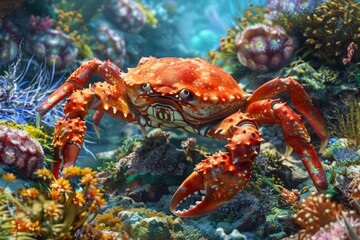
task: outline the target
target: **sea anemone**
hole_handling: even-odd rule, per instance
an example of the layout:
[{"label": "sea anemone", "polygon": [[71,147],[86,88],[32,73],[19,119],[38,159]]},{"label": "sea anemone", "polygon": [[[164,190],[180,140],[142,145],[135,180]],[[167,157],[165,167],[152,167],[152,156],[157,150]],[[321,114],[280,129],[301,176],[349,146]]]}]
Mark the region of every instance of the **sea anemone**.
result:
[{"label": "sea anemone", "polygon": [[[48,95],[59,85],[60,81],[54,82],[54,68],[51,74],[47,69],[45,65],[38,65],[32,58],[26,62],[25,68],[21,66],[23,61],[20,54],[17,60],[10,64],[7,71],[4,71],[4,75],[0,75],[0,120],[11,121],[15,121],[20,124],[24,123],[35,122],[36,110],[38,105],[45,100]],[[63,116],[62,106],[61,104],[51,110],[51,114],[47,114],[41,121],[46,125],[51,126],[58,119]],[[29,81],[30,71],[34,69],[37,71]]]}]

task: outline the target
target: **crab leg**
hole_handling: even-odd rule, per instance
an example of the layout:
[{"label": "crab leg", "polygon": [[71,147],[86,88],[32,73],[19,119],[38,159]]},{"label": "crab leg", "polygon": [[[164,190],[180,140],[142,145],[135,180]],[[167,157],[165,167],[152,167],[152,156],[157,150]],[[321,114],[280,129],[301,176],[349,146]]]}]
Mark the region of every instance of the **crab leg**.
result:
[{"label": "crab leg", "polygon": [[326,130],[325,122],[319,113],[315,108],[312,103],[310,96],[306,93],[304,89],[298,82],[291,78],[275,78],[259,87],[252,95],[248,100],[248,106],[252,103],[261,100],[271,98],[281,93],[286,91],[290,93],[291,100],[294,105],[301,113],[314,129],[317,134],[321,140],[321,145],[320,152],[322,152],[326,146],[329,139],[329,135]]},{"label": "crab leg", "polygon": [[[220,152],[208,157],[195,166],[195,170],[182,184],[175,193],[170,203],[170,211],[181,217],[192,217],[206,214],[215,210],[231,199],[242,189],[247,185],[251,175],[251,166],[253,161],[259,152],[259,147],[262,140],[256,126],[256,124],[250,116],[241,112],[237,112],[227,118],[217,126],[209,133],[213,138],[227,139],[229,143],[225,146],[230,152]],[[188,210],[179,211],[175,210],[181,201],[193,193],[201,190],[205,190],[205,197],[199,202]]]},{"label": "crab leg", "polygon": [[123,71],[111,62],[109,61],[104,62],[98,59],[93,59],[83,64],[75,71],[69,77],[64,84],[63,84],[55,91],[38,107],[37,111],[40,116],[44,116],[47,112],[62,100],[67,97],[75,91],[82,88],[87,84],[89,80],[91,75],[96,72],[100,74],[105,79],[107,83],[112,84],[116,84],[123,88],[122,80],[120,75]]},{"label": "crab leg", "polygon": [[310,142],[310,137],[300,116],[293,111],[286,103],[281,103],[280,100],[274,100],[266,99],[268,100],[263,100],[252,103],[247,107],[247,112],[254,117],[259,125],[266,124],[280,124],[286,141],[295,151],[300,157],[305,167],[318,191],[322,192],[327,189],[328,186],[325,173],[313,146]]}]

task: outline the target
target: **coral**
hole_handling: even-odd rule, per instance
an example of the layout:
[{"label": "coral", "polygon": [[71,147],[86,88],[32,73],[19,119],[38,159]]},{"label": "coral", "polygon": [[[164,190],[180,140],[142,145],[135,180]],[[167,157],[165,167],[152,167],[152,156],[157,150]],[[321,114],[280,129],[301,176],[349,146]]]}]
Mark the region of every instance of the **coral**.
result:
[{"label": "coral", "polygon": [[[8,208],[16,207],[13,215],[14,219],[12,222],[12,232],[17,233],[28,233],[32,237],[39,239],[76,239],[81,234],[83,225],[90,224],[95,218],[100,208],[105,202],[103,198],[97,182],[94,176],[97,173],[88,168],[82,169],[75,167],[64,168],[64,176],[56,180],[48,169],[41,169],[37,171],[41,187],[37,189],[33,187],[27,188],[23,188],[17,193],[12,193],[16,196],[10,196],[11,203],[8,203]],[[76,190],[77,185],[82,185],[84,189]]]},{"label": "coral", "polygon": [[15,60],[19,53],[19,44],[21,40],[21,37],[19,33],[20,31],[18,26],[9,19],[4,18],[0,18],[0,40],[1,44],[0,49],[0,65],[4,65],[9,63]]},{"label": "coral", "polygon": [[[334,222],[332,222],[328,225],[323,228],[322,228],[317,232],[309,239],[313,240],[322,240],[343,239],[348,239],[348,235],[347,228],[345,223],[345,219],[341,219],[343,220],[338,220]],[[346,220],[348,221],[350,226],[354,229],[354,231],[358,237],[360,234],[360,224],[359,219],[356,219],[352,217]]]},{"label": "coral", "polygon": [[44,132],[44,127],[38,128],[28,124],[18,124],[14,121],[10,122],[2,121],[0,121],[0,126],[4,126],[23,131],[29,134],[29,136],[39,142],[42,147],[45,148],[50,149],[51,141],[51,136]]},{"label": "coral", "polygon": [[146,15],[142,9],[135,1],[131,0],[111,0],[105,4],[104,13],[104,17],[108,20],[114,24],[121,30],[125,32],[139,32],[146,22]]},{"label": "coral", "polygon": [[[348,187],[347,194],[347,196],[351,199],[351,203],[355,204],[356,202],[360,203],[360,174],[357,175],[357,176],[353,178]],[[358,173],[360,173],[359,171]]]},{"label": "coral", "polygon": [[48,29],[38,34],[35,31],[26,41],[26,50],[34,54],[39,61],[45,61],[50,66],[56,65],[54,66],[58,69],[63,69],[73,64],[76,59],[78,54],[78,50],[73,43],[68,35],[67,36],[64,32],[53,29]]},{"label": "coral", "polygon": [[297,189],[293,189],[290,191],[285,188],[282,188],[282,191],[279,197],[280,202],[285,205],[292,206],[295,204],[296,204],[300,197],[300,193]]},{"label": "coral", "polygon": [[[27,123],[35,121],[36,111],[37,106],[57,87],[57,83],[55,83],[53,77],[54,73],[51,74],[46,68],[46,66],[42,65],[38,66],[31,58],[24,67],[21,66],[22,60],[20,54],[17,60],[10,64],[4,75],[0,75],[0,120],[12,121],[14,120],[18,123]],[[49,114],[42,119],[42,123],[49,126],[53,125],[63,114],[62,108],[62,104],[60,104],[51,110],[51,114]],[[31,76],[30,69],[35,69],[35,75]]]},{"label": "coral", "polygon": [[92,42],[93,49],[95,56],[101,59],[108,59],[120,67],[124,64],[125,53],[126,55],[125,41],[123,37],[120,32],[115,30],[104,24],[96,27],[95,31],[96,35],[92,38]]},{"label": "coral", "polygon": [[[330,0],[332,1],[327,1],[317,7],[314,13],[307,16],[304,35],[307,39],[305,43],[309,44],[318,55],[320,59],[324,60],[330,64],[342,64],[342,58],[347,56],[347,48],[350,43],[354,42],[354,48],[357,49],[360,47],[360,21],[358,17],[360,13],[360,3],[354,0]],[[354,60],[359,59],[359,55],[354,54]]]},{"label": "coral", "polygon": [[74,10],[65,11],[62,9],[58,9],[58,18],[57,23],[56,30],[64,32],[69,35],[70,39],[74,44],[78,50],[81,57],[86,58],[93,57],[93,52],[88,44],[90,43],[89,32],[82,14],[78,11]]},{"label": "coral", "polygon": [[331,200],[323,195],[317,196],[313,195],[307,198],[302,200],[300,206],[300,211],[294,215],[294,221],[301,226],[304,230],[300,230],[298,234],[300,239],[304,239],[315,234],[321,228],[330,223],[336,221],[337,217],[341,215],[342,209],[342,205],[331,201]]},{"label": "coral", "polygon": [[265,72],[275,69],[277,69],[287,64],[290,60],[297,45],[296,40],[292,37],[288,36],[284,29],[279,26],[272,26],[272,27],[261,24],[249,26],[242,31],[238,33],[235,39],[235,43],[237,50],[237,56],[240,63],[246,67],[254,71]]},{"label": "coral", "polygon": [[355,44],[356,43],[352,42],[348,45],[347,50],[347,57],[343,58],[343,60],[342,60],[344,65],[345,65],[351,62],[352,59],[354,55],[355,51]]},{"label": "coral", "polygon": [[137,2],[138,8],[139,6],[144,13],[145,13],[146,19],[146,25],[151,26],[149,27],[155,28],[157,26],[158,22],[158,20],[154,14],[151,8],[145,4],[140,2]]},{"label": "coral", "polygon": [[235,72],[238,68],[242,68],[237,58],[237,49],[235,43],[235,39],[237,34],[242,31],[247,27],[251,25],[258,24],[264,24],[271,25],[265,18],[265,14],[269,12],[269,9],[266,9],[262,6],[255,6],[251,3],[249,3],[249,8],[243,11],[242,15],[243,17],[238,16],[234,19],[235,23],[232,27],[227,30],[227,36],[220,39],[220,43],[221,45],[220,49],[217,49],[208,53],[208,57],[213,61],[211,62],[218,64],[220,67],[225,68],[231,73]]},{"label": "coral", "polygon": [[0,126],[0,157],[1,163],[11,166],[13,166],[20,170],[19,173],[23,174],[27,177],[33,177],[34,171],[42,167],[44,162],[44,153],[42,148],[39,142],[30,137],[28,133],[10,127],[4,126]]},{"label": "coral", "polygon": [[347,139],[347,147],[352,147],[356,148],[356,147],[360,146],[360,100],[355,98],[356,99],[352,99],[344,100],[345,107],[345,111],[342,113],[337,112],[335,117],[336,123],[331,126],[331,131],[334,136]]},{"label": "coral", "polygon": [[224,240],[246,240],[247,238],[246,236],[240,233],[239,232],[238,230],[234,229],[230,234],[226,234],[223,228],[217,228],[215,233],[217,237],[219,237]]},{"label": "coral", "polygon": [[172,216],[169,216],[163,213],[143,208],[132,208],[125,210],[120,206],[115,207],[107,210],[102,214],[99,215],[96,219],[97,224],[103,229],[109,229],[113,231],[122,233],[123,237],[128,236],[134,239],[164,239],[168,240],[173,239],[179,239],[175,237],[183,230],[180,219],[176,219]]},{"label": "coral", "polygon": [[289,67],[281,69],[281,76],[291,77],[296,80],[300,82],[302,86],[310,91],[315,90],[324,90],[326,86],[332,85],[336,85],[340,83],[339,72],[325,65],[321,66],[317,71],[310,63],[302,60],[298,60],[292,62]]},{"label": "coral", "polygon": [[31,28],[35,30],[35,33],[39,34],[51,28],[54,23],[54,20],[49,17],[41,18],[38,16],[31,15],[28,22],[30,27]]}]

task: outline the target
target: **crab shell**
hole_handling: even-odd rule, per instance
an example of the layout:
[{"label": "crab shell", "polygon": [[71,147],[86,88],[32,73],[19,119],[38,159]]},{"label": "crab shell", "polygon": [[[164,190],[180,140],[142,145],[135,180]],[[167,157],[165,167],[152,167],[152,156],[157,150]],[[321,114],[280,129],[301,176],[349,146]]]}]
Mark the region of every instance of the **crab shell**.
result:
[{"label": "crab shell", "polygon": [[182,116],[187,123],[192,123],[197,124],[206,123],[223,118],[241,109],[249,95],[241,89],[233,78],[225,71],[200,58],[187,59],[179,58],[164,58],[158,59],[153,56],[148,58],[142,58],[136,68],[129,69],[128,73],[122,74],[126,87],[126,93],[134,108],[142,114],[145,115],[149,105],[155,101],[165,105],[174,107]]}]

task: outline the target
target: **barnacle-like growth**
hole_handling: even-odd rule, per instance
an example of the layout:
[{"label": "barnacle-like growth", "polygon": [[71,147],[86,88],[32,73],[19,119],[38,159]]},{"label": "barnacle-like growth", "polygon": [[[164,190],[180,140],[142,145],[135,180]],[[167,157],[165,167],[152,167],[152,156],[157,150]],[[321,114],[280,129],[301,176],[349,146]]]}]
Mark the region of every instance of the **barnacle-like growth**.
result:
[{"label": "barnacle-like growth", "polygon": [[304,230],[300,230],[298,234],[300,239],[305,239],[309,236],[314,235],[318,230],[328,224],[337,220],[337,216],[341,216],[342,209],[342,205],[331,201],[330,199],[323,195],[317,196],[314,194],[309,197],[301,201],[300,207],[300,211],[294,215],[294,221],[301,226]]},{"label": "barnacle-like growth", "polygon": [[[347,47],[353,41],[355,45],[355,49],[359,49],[360,45],[360,22],[359,18],[360,12],[360,3],[354,0],[330,0],[318,6],[313,14],[307,16],[307,27],[304,34],[307,39],[306,43],[311,45],[316,51],[321,59],[325,60],[331,64],[342,64],[342,58],[347,57]],[[359,58],[359,55],[355,54],[354,59]]]}]

